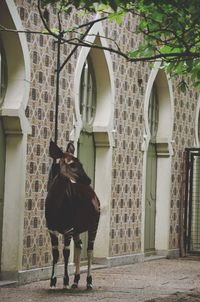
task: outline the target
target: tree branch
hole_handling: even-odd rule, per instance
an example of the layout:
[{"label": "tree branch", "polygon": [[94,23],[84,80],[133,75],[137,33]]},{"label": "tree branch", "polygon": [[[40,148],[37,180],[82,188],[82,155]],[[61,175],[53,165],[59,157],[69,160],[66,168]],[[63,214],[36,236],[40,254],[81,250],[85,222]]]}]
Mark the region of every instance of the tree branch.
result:
[{"label": "tree branch", "polygon": [[58,35],[51,31],[49,27],[45,21],[45,20],[42,13],[41,8],[41,0],[38,0],[38,4],[37,5],[40,17],[44,26],[48,33],[54,37],[54,38],[58,39]]},{"label": "tree branch", "polygon": [[7,31],[5,32],[16,33],[23,33],[28,34],[26,33],[31,34],[38,34],[42,35],[40,34],[47,35],[51,35],[51,33],[47,32],[36,31],[26,30],[16,30],[7,28],[0,24],[0,32]]},{"label": "tree branch", "polygon": [[[191,60],[196,58],[200,58],[200,53],[196,52],[192,53],[193,52],[172,53],[160,54],[146,57],[134,58],[130,58],[130,55],[121,51],[119,47],[115,42],[117,49],[111,48],[113,47],[108,47],[102,46],[84,41],[84,39],[88,34],[88,33],[93,25],[94,22],[96,23],[96,19],[95,21],[91,22],[89,22],[90,25],[81,38],[76,38],[70,39],[68,40],[63,37],[62,38],[63,43],[67,43],[75,46],[71,53],[69,55],[63,63],[60,68],[60,70],[62,70],[64,66],[68,61],[79,46],[100,49],[108,51],[112,53],[114,53],[123,57],[128,61],[133,62],[139,62],[143,61],[152,62],[158,59],[167,59],[171,61],[178,60],[176,59],[183,58],[184,60],[188,59]],[[28,33],[37,34],[52,35],[50,32],[42,32],[26,30],[22,31],[23,30],[17,30],[9,29],[1,25],[0,26],[0,31],[4,31],[14,33]],[[58,39],[58,35],[53,35],[53,37],[57,39]],[[107,39],[106,37],[103,38]]]}]

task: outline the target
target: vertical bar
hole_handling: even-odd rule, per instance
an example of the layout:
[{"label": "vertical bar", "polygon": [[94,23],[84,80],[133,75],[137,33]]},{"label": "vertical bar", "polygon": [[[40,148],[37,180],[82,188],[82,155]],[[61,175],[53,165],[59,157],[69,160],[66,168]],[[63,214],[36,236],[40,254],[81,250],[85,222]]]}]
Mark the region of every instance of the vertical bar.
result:
[{"label": "vertical bar", "polygon": [[198,181],[199,183],[199,163],[198,159],[199,155],[199,152],[195,152],[194,155],[194,168],[193,187],[192,206],[192,222],[191,220],[192,226],[192,231],[191,235],[192,241],[192,252],[194,253],[198,253],[199,251],[199,221],[200,223],[199,215],[200,211],[199,202],[199,193],[200,191]]},{"label": "vertical bar", "polygon": [[194,160],[194,156],[195,155],[191,154],[191,158],[190,162],[191,166],[190,171],[190,180],[189,184],[190,188],[189,195],[189,210],[188,215],[189,213],[188,217],[189,221],[188,222],[188,251],[191,252],[191,234],[192,218],[192,205],[193,189],[193,170]]},{"label": "vertical bar", "polygon": [[54,140],[57,145],[58,131],[58,115],[59,99],[59,88],[60,72],[60,52],[61,40],[61,36],[59,36],[59,37],[56,43],[57,43],[57,60],[56,77],[56,98],[55,115],[55,133]]},{"label": "vertical bar", "polygon": [[186,150],[186,171],[185,188],[185,204],[184,221],[184,249],[186,254],[188,249],[187,243],[188,231],[188,226],[187,228],[188,222],[188,193],[189,177],[189,150]]},{"label": "vertical bar", "polygon": [[184,213],[186,205],[186,195],[185,197],[186,191],[186,185],[187,187],[186,176],[187,172],[186,159],[187,154],[186,149],[183,154],[182,174],[182,182],[181,189],[180,208],[179,214],[180,228],[179,237],[180,255],[182,257],[184,257],[186,253],[185,244],[185,218]]},{"label": "vertical bar", "polygon": [[195,185],[196,193],[196,210],[195,217],[197,230],[196,235],[196,250],[198,250],[199,252],[200,246],[200,241],[199,243],[200,233],[200,216],[199,218],[200,210],[200,194],[199,183],[200,177],[199,179],[200,167],[199,168],[200,161],[199,163],[200,157],[199,151],[196,155],[196,163],[197,161],[196,168],[196,181]]}]

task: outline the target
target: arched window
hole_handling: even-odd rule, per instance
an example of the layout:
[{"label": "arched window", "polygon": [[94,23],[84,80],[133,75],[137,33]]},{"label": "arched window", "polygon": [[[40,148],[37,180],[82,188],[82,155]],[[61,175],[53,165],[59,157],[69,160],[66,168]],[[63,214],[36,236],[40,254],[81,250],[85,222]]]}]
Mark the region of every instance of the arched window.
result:
[{"label": "arched window", "polygon": [[145,208],[145,240],[144,245],[145,253],[149,255],[155,253],[155,241],[156,219],[156,203],[157,195],[156,197],[157,187],[157,149],[156,140],[158,128],[158,119],[159,113],[157,92],[156,88],[156,84],[154,82],[151,92],[149,101],[148,114],[148,121],[150,133],[151,136],[148,148],[147,159],[147,163],[146,170],[147,168],[146,181],[146,190],[145,197],[146,195]]},{"label": "arched window", "polygon": [[7,81],[7,66],[6,61],[5,54],[1,40],[0,38],[0,105],[2,105],[6,89]]},{"label": "arched window", "polygon": [[82,70],[80,86],[80,112],[83,124],[83,128],[87,128],[88,126],[92,126],[93,121],[95,116],[96,108],[96,82],[94,73],[91,62],[89,58],[87,58]]},{"label": "arched window", "polygon": [[158,118],[159,112],[158,103],[158,99],[157,95],[156,86],[154,82],[151,93],[149,102],[148,119],[149,126],[151,135],[151,141],[154,140],[156,140],[156,136],[158,128]]}]

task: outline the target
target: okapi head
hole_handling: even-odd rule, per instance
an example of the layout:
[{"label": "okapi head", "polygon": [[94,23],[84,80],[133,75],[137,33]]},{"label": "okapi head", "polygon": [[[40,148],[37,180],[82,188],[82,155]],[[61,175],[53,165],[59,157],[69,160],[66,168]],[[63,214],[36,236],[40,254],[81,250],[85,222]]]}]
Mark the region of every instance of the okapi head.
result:
[{"label": "okapi head", "polygon": [[60,148],[52,141],[50,141],[49,152],[50,157],[52,157],[54,159],[66,158],[70,158],[71,157],[72,159],[75,149],[75,148],[72,142],[69,142],[67,146],[66,152],[63,152],[61,148]]},{"label": "okapi head", "polygon": [[72,142],[69,142],[67,146],[66,152],[63,152],[52,140],[50,143],[49,150],[49,154],[54,160],[59,159],[60,159],[59,163],[60,167],[60,174],[68,178],[70,181],[75,182],[80,182],[89,185],[91,182],[90,178],[88,177],[83,168],[81,163],[79,161],[74,155],[75,148]]}]

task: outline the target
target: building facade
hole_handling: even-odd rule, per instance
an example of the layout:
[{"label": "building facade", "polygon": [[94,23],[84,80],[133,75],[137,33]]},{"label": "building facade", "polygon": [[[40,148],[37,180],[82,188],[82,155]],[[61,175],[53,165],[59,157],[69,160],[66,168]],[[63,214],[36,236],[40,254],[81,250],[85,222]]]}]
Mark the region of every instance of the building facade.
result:
[{"label": "building facade", "polygon": [[[149,255],[175,256],[179,255],[180,239],[180,210],[183,199],[182,195],[184,151],[186,147],[198,146],[199,102],[199,93],[190,87],[185,93],[178,91],[178,80],[169,79],[159,61],[152,66],[147,64],[126,62],[123,58],[104,50],[80,47],[64,67],[60,75],[60,101],[58,111],[58,145],[65,149],[69,140],[73,140],[76,148],[76,153],[83,163],[85,168],[93,180],[93,185],[101,203],[101,217],[95,247],[95,261],[112,265],[141,261]],[[48,175],[52,161],[49,157],[48,151],[50,139],[54,139],[56,68],[57,49],[52,37],[38,32],[43,29],[37,8],[37,1],[23,0],[2,0],[0,12],[0,24],[9,30],[0,31],[1,76],[0,115],[0,218],[1,278],[15,278],[23,282],[48,277],[51,261],[51,247],[44,214]],[[137,25],[137,20],[130,15],[125,18],[122,27],[105,21],[94,24],[87,38],[90,42],[107,47],[110,43],[103,36],[110,36],[125,50],[141,42],[141,37],[130,34]],[[64,21],[67,27],[83,22],[75,13],[69,18],[65,17]],[[61,49],[61,63],[67,58],[73,46],[64,43]],[[52,10],[50,16],[51,22],[56,23],[56,13]],[[19,32],[25,30],[35,31],[27,34]],[[71,259],[73,263],[73,246]]]}]

